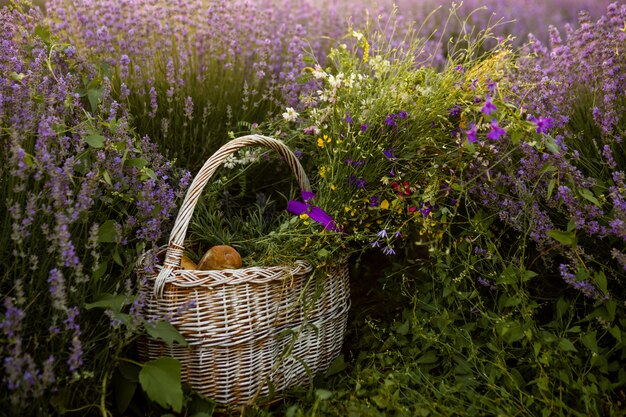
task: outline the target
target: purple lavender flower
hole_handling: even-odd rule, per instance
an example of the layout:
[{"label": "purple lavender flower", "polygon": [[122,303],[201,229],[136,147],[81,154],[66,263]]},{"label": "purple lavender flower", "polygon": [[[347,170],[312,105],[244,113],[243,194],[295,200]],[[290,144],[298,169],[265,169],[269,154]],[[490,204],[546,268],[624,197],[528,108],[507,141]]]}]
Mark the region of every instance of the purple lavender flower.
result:
[{"label": "purple lavender flower", "polygon": [[193,113],[194,105],[193,100],[189,95],[185,100],[185,104],[184,113],[186,118],[190,121],[191,121],[193,117]]},{"label": "purple lavender flower", "polygon": [[485,287],[489,288],[491,291],[495,291],[496,289],[496,287],[484,278],[482,277],[478,277],[477,279],[478,283]]},{"label": "purple lavender flower", "polygon": [[388,159],[393,160],[397,159],[397,158],[394,153],[394,151],[392,147],[389,148],[383,151],[383,153]]},{"label": "purple lavender flower", "polygon": [[391,114],[387,116],[386,116],[384,124],[388,126],[393,128],[397,128],[397,125],[395,120],[396,118],[396,114]]},{"label": "purple lavender flower", "polygon": [[15,338],[17,335],[21,326],[21,323],[25,316],[25,314],[22,309],[19,308],[14,305],[12,299],[9,297],[5,297],[3,304],[5,311],[5,315],[4,319],[0,323],[0,328],[7,337],[11,339]]},{"label": "purple lavender flower", "polygon": [[460,116],[462,111],[461,107],[459,105],[455,104],[453,107],[448,109],[448,114],[450,118],[455,118]]},{"label": "purple lavender flower", "polygon": [[574,274],[570,272],[569,267],[564,264],[560,264],[559,269],[560,274],[564,281],[575,289],[583,293],[586,297],[594,299],[598,299],[600,295],[596,288],[592,284],[587,281],[582,280],[578,280]]},{"label": "purple lavender flower", "polygon": [[67,296],[65,286],[65,280],[63,275],[61,271],[56,268],[50,270],[48,281],[49,285],[49,291],[52,298],[52,304],[55,309],[65,311],[67,307]]},{"label": "purple lavender flower", "polygon": [[355,186],[360,189],[365,188],[366,184],[366,182],[364,178],[357,178],[356,176],[352,175],[348,178],[347,179],[347,183],[352,186]]},{"label": "purple lavender flower", "polygon": [[153,85],[150,89],[149,93],[150,99],[150,107],[151,109],[148,115],[150,118],[154,118],[158,109],[157,96],[157,92]]}]

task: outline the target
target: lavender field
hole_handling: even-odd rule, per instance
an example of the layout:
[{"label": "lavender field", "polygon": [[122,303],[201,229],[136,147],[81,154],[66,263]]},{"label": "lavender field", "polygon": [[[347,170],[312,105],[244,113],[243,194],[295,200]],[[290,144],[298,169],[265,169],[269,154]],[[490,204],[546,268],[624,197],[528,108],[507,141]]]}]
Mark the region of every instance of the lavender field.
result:
[{"label": "lavender field", "polygon": [[[220,415],[275,416],[626,416],[626,145],[622,142],[626,129],[626,3],[595,0],[467,0],[463,2],[343,0],[177,0],[50,0],[0,2],[0,415],[201,416]],[[308,176],[313,193],[301,191],[280,156],[259,148],[244,149],[228,158],[201,196],[188,229],[186,256],[196,261],[210,245],[233,245],[242,255],[244,266],[289,265],[304,259],[322,274],[347,257],[350,269],[351,307],[341,354],[308,382],[231,408],[200,395],[185,379],[184,363],[168,357],[149,361],[139,353],[146,336],[179,350],[187,343],[168,321],[197,307],[188,303],[160,318],[146,315],[146,284],[137,269],[137,258],[167,242],[188,188],[203,163],[228,140],[251,134],[279,138],[294,152]],[[275,356],[299,363],[295,352],[277,352]],[[159,261],[154,259],[139,272],[150,273]]]}]

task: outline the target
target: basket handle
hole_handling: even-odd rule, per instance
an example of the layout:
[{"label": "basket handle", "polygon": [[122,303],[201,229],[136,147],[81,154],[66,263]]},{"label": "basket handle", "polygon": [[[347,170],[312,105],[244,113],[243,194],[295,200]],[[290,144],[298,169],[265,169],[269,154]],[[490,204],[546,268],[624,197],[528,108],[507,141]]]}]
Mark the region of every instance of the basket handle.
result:
[{"label": "basket handle", "polygon": [[307,177],[298,159],[292,152],[281,140],[257,134],[252,134],[231,140],[216,151],[205,163],[192,182],[185,196],[171,232],[163,266],[155,281],[154,294],[159,299],[162,295],[165,283],[174,269],[179,267],[184,250],[183,244],[192,215],[201,193],[210,179],[222,163],[232,154],[243,147],[252,146],[266,147],[277,151],[286,161],[296,178],[301,190],[310,192],[311,188]]}]

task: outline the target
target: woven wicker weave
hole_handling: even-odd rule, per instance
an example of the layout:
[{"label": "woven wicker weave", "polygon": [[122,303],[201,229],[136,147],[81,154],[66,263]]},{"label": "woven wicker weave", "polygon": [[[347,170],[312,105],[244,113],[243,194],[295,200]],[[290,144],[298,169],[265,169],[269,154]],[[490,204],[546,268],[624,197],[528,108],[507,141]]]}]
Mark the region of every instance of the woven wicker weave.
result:
[{"label": "woven wicker weave", "polygon": [[204,165],[190,186],[173,227],[168,245],[154,252],[143,254],[136,269],[145,283],[141,296],[146,298],[145,311],[148,318],[169,320],[187,340],[189,346],[171,345],[146,337],[141,342],[139,348],[144,360],[169,355],[180,360],[182,367],[182,380],[199,392],[222,404],[235,405],[250,402],[258,396],[268,394],[270,385],[277,391],[307,382],[315,373],[325,370],[340,351],[345,331],[349,306],[349,278],[345,259],[329,272],[313,274],[313,268],[301,260],[290,266],[249,267],[237,269],[200,271],[180,269],[184,239],[196,204],[203,189],[218,168],[230,154],[245,146],[263,146],[277,151],[291,168],[302,190],[310,191],[309,182],[298,160],[281,141],[260,135],[250,135],[231,141],[218,150]]}]

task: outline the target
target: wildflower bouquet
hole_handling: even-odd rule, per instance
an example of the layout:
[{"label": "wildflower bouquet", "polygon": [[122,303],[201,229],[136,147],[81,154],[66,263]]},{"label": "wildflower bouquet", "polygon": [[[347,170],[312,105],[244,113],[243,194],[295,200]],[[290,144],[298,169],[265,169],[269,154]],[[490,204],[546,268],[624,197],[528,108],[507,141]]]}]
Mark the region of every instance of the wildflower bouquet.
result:
[{"label": "wildflower bouquet", "polygon": [[[456,64],[441,72],[414,63],[424,61],[423,42],[412,33],[401,39],[386,38],[382,30],[365,33],[353,30],[345,40],[330,52],[328,57],[330,64],[326,69],[316,63],[307,69],[303,80],[317,83],[317,89],[302,98],[303,107],[300,112],[288,108],[283,115],[283,119],[268,126],[274,132],[281,135],[295,148],[302,152],[304,162],[312,172],[314,188],[319,197],[319,203],[334,220],[333,228],[340,232],[344,241],[354,243],[358,251],[371,247],[377,248],[387,255],[394,255],[398,246],[436,245],[455,216],[459,202],[457,192],[462,186],[466,170],[477,161],[475,155],[507,135],[496,118],[491,115],[496,106],[495,87],[500,68],[511,56],[504,43],[485,63],[468,59],[465,65]],[[486,72],[481,66],[493,66],[492,80],[484,76],[480,81],[470,79],[472,70]],[[306,221],[308,212],[300,214]]]}]

